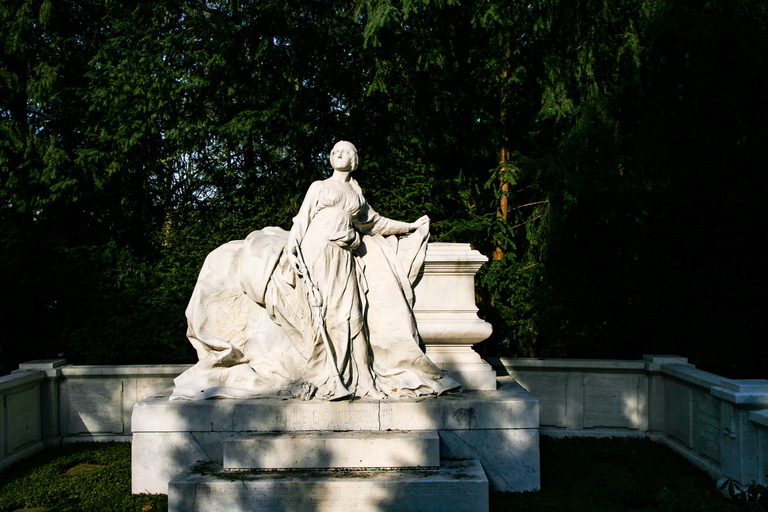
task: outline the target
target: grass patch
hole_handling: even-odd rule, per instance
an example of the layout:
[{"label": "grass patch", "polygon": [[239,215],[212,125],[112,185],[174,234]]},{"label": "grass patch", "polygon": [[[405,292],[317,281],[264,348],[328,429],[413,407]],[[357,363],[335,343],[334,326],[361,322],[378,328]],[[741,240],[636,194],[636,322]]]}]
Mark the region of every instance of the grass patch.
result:
[{"label": "grass patch", "polygon": [[[715,490],[715,484],[706,474],[666,447],[646,439],[604,439],[582,438],[556,439],[541,437],[542,491],[526,493],[491,493],[490,508],[491,512],[564,511],[575,512],[741,510],[748,509],[727,508],[730,504]],[[0,512],[9,512],[24,508],[49,507],[57,512],[121,511],[152,512],[167,511],[167,498],[163,495],[131,495],[130,490],[130,443],[81,443],[47,450],[0,473]]]},{"label": "grass patch", "polygon": [[17,509],[47,507],[57,512],[123,511],[128,512],[156,512],[167,511],[167,498],[163,495],[131,495],[131,445],[127,443],[78,443],[47,450],[38,455],[18,463],[0,474],[0,512],[11,512]]}]

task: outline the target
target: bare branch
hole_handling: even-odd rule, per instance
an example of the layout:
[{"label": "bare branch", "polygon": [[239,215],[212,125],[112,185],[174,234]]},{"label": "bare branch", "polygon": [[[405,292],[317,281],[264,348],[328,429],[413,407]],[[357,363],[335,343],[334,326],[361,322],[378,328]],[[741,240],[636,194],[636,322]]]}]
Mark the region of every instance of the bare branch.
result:
[{"label": "bare branch", "polygon": [[520,209],[524,207],[537,205],[540,204],[544,204],[550,202],[547,200],[542,200],[544,201],[539,201],[525,204],[515,207],[515,209]]}]

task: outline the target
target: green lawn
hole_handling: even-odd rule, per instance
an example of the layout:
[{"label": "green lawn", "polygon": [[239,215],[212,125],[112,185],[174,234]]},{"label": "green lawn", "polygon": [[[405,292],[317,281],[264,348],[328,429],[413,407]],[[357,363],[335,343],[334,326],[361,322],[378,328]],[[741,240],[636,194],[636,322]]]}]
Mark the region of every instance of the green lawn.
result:
[{"label": "green lawn", "polygon": [[[717,492],[714,481],[666,447],[645,439],[605,439],[573,438],[560,440],[541,438],[542,491],[527,493],[492,493],[490,510],[495,512],[556,511],[663,511],[753,510],[723,499]],[[20,508],[50,507],[57,512],[76,511],[167,511],[166,496],[130,494],[130,445],[126,443],[81,443],[48,450],[0,473],[0,512],[11,512]]]},{"label": "green lawn", "polygon": [[79,443],[47,450],[36,456],[25,460],[0,473],[0,512],[10,512],[20,508],[51,507],[57,512],[94,511],[123,511],[151,512],[167,510],[167,497],[158,495],[131,495],[130,443]]}]

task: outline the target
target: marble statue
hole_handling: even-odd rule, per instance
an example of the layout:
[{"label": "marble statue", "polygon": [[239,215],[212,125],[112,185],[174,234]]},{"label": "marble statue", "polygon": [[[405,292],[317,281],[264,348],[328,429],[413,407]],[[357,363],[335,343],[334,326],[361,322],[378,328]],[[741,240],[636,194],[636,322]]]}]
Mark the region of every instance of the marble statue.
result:
[{"label": "marble statue", "polygon": [[200,361],[177,378],[171,399],[234,398],[277,396],[339,400],[359,395],[374,398],[423,396],[457,390],[461,386],[434,365],[419,347],[419,336],[413,312],[413,285],[423,264],[429,232],[429,218],[425,216],[412,223],[396,221],[377,214],[366,201],[352,173],[358,166],[357,150],[349,141],[338,142],[329,155],[334,175],[311,185],[289,232],[272,226],[250,233],[245,240],[232,241],[214,250],[206,259],[186,311],[188,322],[187,336],[197,352]]}]

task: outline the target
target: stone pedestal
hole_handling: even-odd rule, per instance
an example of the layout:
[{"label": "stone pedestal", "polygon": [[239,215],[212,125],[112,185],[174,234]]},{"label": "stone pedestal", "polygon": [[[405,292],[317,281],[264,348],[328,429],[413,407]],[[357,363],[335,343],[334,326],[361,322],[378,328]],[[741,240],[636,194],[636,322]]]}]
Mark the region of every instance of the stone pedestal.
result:
[{"label": "stone pedestal", "polygon": [[436,432],[439,436],[440,457],[444,462],[449,459],[474,459],[481,463],[492,489],[504,491],[526,491],[540,489],[539,444],[539,401],[514,381],[501,379],[497,391],[469,391],[459,395],[390,401],[360,399],[349,402],[333,402],[269,399],[235,400],[169,401],[170,390],[138,403],[133,411],[132,488],[134,493],[168,493],[168,481],[198,461],[210,461],[223,464],[225,443],[255,434],[272,432],[297,433],[339,431],[363,433],[414,432]]},{"label": "stone pedestal", "polygon": [[422,273],[414,288],[414,312],[420,335],[426,347],[426,353],[437,366],[445,370],[467,390],[496,390],[496,372],[472,349],[473,345],[488,338],[492,332],[492,326],[478,317],[475,302],[474,275],[488,259],[468,244],[456,243],[429,243]]}]

